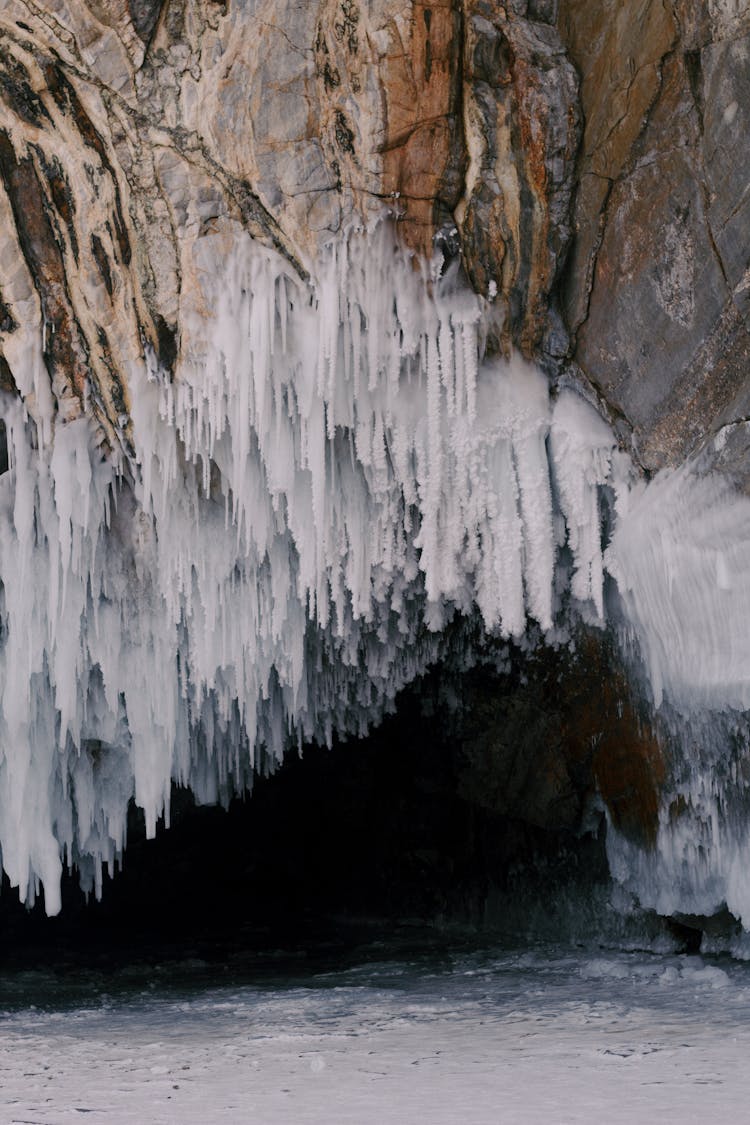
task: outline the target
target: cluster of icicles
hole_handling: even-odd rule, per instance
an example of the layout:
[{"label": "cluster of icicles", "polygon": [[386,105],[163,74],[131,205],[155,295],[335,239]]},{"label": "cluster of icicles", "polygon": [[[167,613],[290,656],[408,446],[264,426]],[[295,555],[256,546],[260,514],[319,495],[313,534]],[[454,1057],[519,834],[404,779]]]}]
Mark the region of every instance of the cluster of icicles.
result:
[{"label": "cluster of icicles", "polygon": [[[483,358],[486,303],[454,282],[417,268],[383,227],[338,240],[318,264],[314,287],[302,284],[279,257],[239,235],[229,256],[212,236],[199,242],[202,314],[182,315],[180,364],[172,379],[147,362],[130,373],[134,457],[129,482],[94,450],[89,422],[57,423],[53,434],[30,422],[18,400],[2,402],[12,468],[0,480],[0,843],[4,870],[29,902],[43,885],[47,912],[57,911],[62,864],[77,864],[84,886],[100,891],[104,864],[111,869],[125,845],[127,804],[134,796],[150,834],[168,810],[171,782],[189,786],[201,802],[224,800],[250,785],[254,769],[274,763],[290,743],[363,732],[392,705],[396,693],[441,654],[442,631],[454,614],[480,611],[486,630],[508,637],[522,637],[530,618],[551,635],[558,614],[560,550],[565,546],[571,598],[592,621],[604,618],[600,490],[607,484],[617,492],[621,519],[607,555],[660,686],[690,688],[690,676],[709,682],[688,658],[676,671],[659,643],[672,644],[658,607],[689,558],[666,551],[649,491],[628,490],[628,467],[598,413],[571,389],[550,401],[546,378],[522,362]],[[697,543],[693,563],[711,566]],[[732,558],[719,573],[732,586]],[[741,653],[750,671],[750,645]]]},{"label": "cluster of icicles", "polygon": [[[168,807],[172,781],[190,786],[199,801],[224,799],[250,784],[254,767],[279,759],[291,740],[330,740],[334,732],[362,733],[391,705],[396,693],[439,655],[442,628],[454,613],[479,608],[488,628],[519,637],[530,614],[546,630],[554,623],[553,578],[558,544],[547,445],[551,419],[546,379],[523,364],[482,363],[483,302],[472,294],[420,273],[383,228],[337,242],[320,264],[313,290],[297,281],[279,257],[240,236],[228,258],[210,237],[200,242],[203,316],[183,316],[180,365],[173,379],[146,364],[130,373],[136,484],[126,486],[111,463],[95,452],[87,420],[56,425],[52,441],[38,441],[19,401],[3,403],[12,470],[0,479],[0,571],[4,588],[0,656],[0,841],[4,869],[27,900],[43,885],[47,911],[57,910],[62,864],[74,862],[95,891],[124,846],[128,800],[134,796],[151,834]],[[551,424],[559,469],[556,487],[578,563],[578,594],[602,609],[602,578],[597,485],[606,475],[612,438],[591,408],[571,394],[560,398]],[[582,431],[588,435],[587,449],[569,456]]]}]

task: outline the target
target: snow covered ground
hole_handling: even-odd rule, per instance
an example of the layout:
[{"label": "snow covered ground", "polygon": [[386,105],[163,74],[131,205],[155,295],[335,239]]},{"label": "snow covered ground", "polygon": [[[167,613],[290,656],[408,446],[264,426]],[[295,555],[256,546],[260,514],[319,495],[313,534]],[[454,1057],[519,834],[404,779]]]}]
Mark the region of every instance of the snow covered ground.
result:
[{"label": "snow covered ground", "polygon": [[85,981],[46,973],[24,973],[0,978],[0,1120],[5,1125],[88,1123],[252,1122],[261,1125],[391,1125],[484,1125],[534,1123],[704,1122],[746,1119],[750,1080],[750,966],[738,962],[649,953],[535,951],[523,953],[474,952],[366,964],[345,970],[241,984],[216,982],[230,974],[193,962],[143,977],[143,970]]}]

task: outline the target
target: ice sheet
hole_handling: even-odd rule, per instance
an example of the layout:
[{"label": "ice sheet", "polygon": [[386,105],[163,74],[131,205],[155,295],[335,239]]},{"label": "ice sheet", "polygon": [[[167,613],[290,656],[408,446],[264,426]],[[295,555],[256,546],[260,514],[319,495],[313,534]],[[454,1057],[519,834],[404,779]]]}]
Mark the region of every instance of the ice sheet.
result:
[{"label": "ice sheet", "polygon": [[54,985],[43,1010],[21,1010],[0,1018],[0,1112],[4,1121],[59,1125],[80,1121],[124,1125],[252,1121],[270,1125],[402,1125],[422,1120],[438,1125],[512,1123],[516,1125],[631,1125],[636,1120],[699,1125],[708,1121],[746,1118],[749,986],[747,966],[665,955],[542,952],[464,955],[451,960],[384,962],[304,979],[275,980],[274,986],[205,986],[168,994],[156,977],[130,997],[97,994],[86,1004],[57,1008]]}]

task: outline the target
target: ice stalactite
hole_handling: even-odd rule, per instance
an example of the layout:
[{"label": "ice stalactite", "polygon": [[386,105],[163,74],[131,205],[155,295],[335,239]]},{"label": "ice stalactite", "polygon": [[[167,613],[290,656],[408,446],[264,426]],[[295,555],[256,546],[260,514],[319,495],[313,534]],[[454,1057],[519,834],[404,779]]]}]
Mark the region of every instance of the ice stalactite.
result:
[{"label": "ice stalactite", "polygon": [[279,759],[290,740],[330,740],[334,731],[361,733],[390,707],[398,690],[440,655],[441,630],[454,614],[478,606],[487,628],[505,636],[522,636],[529,617],[550,630],[556,611],[553,580],[560,537],[553,490],[559,489],[576,568],[577,593],[602,613],[602,575],[597,496],[614,442],[591,408],[569,391],[559,398],[552,424],[559,464],[551,476],[547,440],[552,414],[545,377],[522,362],[483,357],[484,303],[450,278],[431,277],[398,249],[387,226],[339,240],[319,264],[315,286],[302,285],[280,258],[239,234],[231,246],[211,236],[197,243],[203,287],[182,309],[180,363],[173,379],[148,362],[130,372],[134,458],[117,466],[100,458],[88,422],[35,426],[17,401],[2,402],[12,467],[0,480],[1,609],[0,834],[3,866],[22,897],[31,900],[43,884],[47,911],[57,911],[62,864],[76,863],[85,886],[96,889],[125,844],[127,802],[134,795],[151,834],[168,810],[171,781],[189,785],[202,802],[225,798],[249,785],[254,766]]}]

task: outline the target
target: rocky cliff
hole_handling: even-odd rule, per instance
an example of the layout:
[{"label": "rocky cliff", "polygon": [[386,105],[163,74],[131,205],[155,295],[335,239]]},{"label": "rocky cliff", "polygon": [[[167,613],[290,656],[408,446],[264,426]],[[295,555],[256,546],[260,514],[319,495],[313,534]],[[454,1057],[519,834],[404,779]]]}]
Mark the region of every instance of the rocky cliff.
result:
[{"label": "rocky cliff", "polygon": [[649,469],[677,463],[726,427],[723,457],[746,480],[744,424],[749,351],[747,294],[750,275],[750,196],[745,172],[750,131],[748,108],[750,9],[743,3],[721,1],[635,4],[562,2],[559,26],[570,56],[581,74],[581,102],[586,125],[578,158],[574,241],[564,284],[564,305],[570,330],[575,336],[574,360],[624,422],[642,464]]},{"label": "rocky cliff", "polygon": [[459,255],[475,289],[498,303],[498,346],[562,360],[569,346],[554,296],[570,244],[575,170],[581,127],[578,77],[558,32],[553,5],[507,9],[492,3],[276,3],[31,4],[11,0],[0,15],[2,42],[2,223],[7,236],[2,275],[4,380],[8,386],[40,348],[65,417],[87,408],[96,411],[109,446],[127,445],[129,392],[127,369],[148,342],[166,366],[173,366],[180,343],[181,313],[197,299],[195,244],[208,232],[226,231],[228,241],[236,224],[278,249],[304,277],[323,242],[352,223],[392,214],[406,244],[429,258],[436,247],[449,259]]},{"label": "rocky cliff", "polygon": [[108,447],[128,449],[128,367],[149,343],[168,367],[179,352],[182,313],[200,300],[194,247],[207,232],[232,231],[236,224],[281,251],[304,277],[323,241],[349,224],[388,212],[398,221],[405,242],[423,255],[459,256],[472,286],[497,304],[497,342],[591,382],[646,469],[677,462],[722,431],[721,463],[744,477],[750,230],[746,174],[750,11],[738,0],[664,0],[624,6],[616,2],[450,0],[423,2],[228,3],[203,0],[79,3],[6,0],[0,15],[0,219],[5,237],[0,275],[0,342],[3,386],[29,397],[31,361],[43,359],[62,415],[95,411]]},{"label": "rocky cliff", "polygon": [[238,224],[283,252],[303,275],[321,242],[350,222],[389,212],[400,222],[405,242],[424,254],[460,255],[473,286],[498,301],[501,344],[562,364],[573,360],[626,426],[646,468],[681,458],[710,432],[741,420],[747,356],[748,191],[746,181],[749,11],[736,0],[639,4],[470,0],[312,4],[195,2],[46,3],[6,0],[0,18],[1,171],[3,232],[2,303],[3,381],[10,386],[35,333],[49,371],[61,410],[81,410],[87,387],[110,441],[127,430],[127,363],[149,341],[168,366],[179,348],[180,311],[196,291],[192,247],[207,232]]}]

